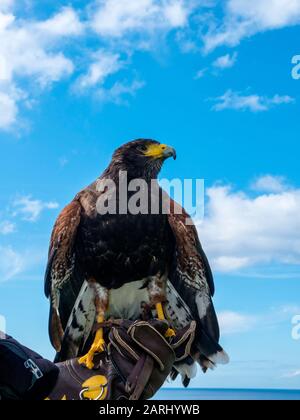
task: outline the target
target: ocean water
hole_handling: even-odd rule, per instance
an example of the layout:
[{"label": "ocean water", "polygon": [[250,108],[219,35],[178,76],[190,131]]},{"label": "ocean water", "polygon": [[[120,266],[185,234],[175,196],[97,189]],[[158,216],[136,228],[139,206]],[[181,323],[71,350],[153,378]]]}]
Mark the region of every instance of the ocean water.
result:
[{"label": "ocean water", "polygon": [[300,400],[300,390],[279,390],[257,389],[199,389],[195,388],[191,389],[183,389],[163,388],[155,396],[154,400]]}]

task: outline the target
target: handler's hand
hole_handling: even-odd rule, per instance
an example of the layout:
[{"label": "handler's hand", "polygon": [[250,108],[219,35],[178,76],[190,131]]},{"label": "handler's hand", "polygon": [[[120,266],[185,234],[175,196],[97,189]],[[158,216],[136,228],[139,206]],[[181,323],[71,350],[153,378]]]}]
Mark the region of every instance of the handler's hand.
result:
[{"label": "handler's hand", "polygon": [[176,338],[169,342],[164,336],[169,326],[167,322],[154,319],[149,321],[115,321],[104,323],[109,328],[107,352],[98,354],[93,361],[95,365],[93,370],[88,369],[84,366],[79,364],[77,359],[57,364],[60,370],[59,378],[56,386],[49,396],[51,400],[66,399],[76,400],[80,399],[103,400],[129,399],[134,400],[151,398],[163,384],[170,373],[175,362],[187,357],[194,334],[195,325],[193,323],[177,333]]},{"label": "handler's hand", "polygon": [[88,369],[79,363],[77,359],[70,360],[62,363],[54,364],[19,343],[9,336],[3,335],[0,341],[0,399],[31,400],[47,399],[52,400],[82,400],[148,399],[152,397],[163,384],[176,362],[189,356],[191,345],[194,335],[195,323],[193,322],[181,331],[177,331],[176,336],[167,341],[165,334],[169,326],[166,321],[159,321],[155,319],[148,321],[130,321],[118,320],[104,323],[109,332],[107,351],[96,355],[94,362],[95,366],[93,370]]}]

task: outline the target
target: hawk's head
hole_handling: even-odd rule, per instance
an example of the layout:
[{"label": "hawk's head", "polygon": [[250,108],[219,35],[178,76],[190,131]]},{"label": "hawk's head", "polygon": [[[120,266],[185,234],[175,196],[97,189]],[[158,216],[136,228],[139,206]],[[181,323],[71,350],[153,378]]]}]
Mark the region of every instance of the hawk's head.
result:
[{"label": "hawk's head", "polygon": [[125,144],[120,147],[113,153],[112,164],[119,166],[119,169],[126,171],[130,177],[150,179],[156,178],[161,168],[163,163],[167,158],[172,157],[176,160],[176,153],[175,149],[165,144],[162,144],[157,141],[149,139],[138,139]]}]

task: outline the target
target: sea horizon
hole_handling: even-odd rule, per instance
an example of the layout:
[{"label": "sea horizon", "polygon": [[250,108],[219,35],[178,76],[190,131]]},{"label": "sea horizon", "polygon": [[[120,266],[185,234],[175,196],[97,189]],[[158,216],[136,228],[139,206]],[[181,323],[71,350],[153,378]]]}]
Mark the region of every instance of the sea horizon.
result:
[{"label": "sea horizon", "polygon": [[177,388],[163,388],[155,395],[154,400],[228,400],[300,400],[300,389],[283,389],[275,388],[271,389],[263,388],[191,388],[187,389]]}]

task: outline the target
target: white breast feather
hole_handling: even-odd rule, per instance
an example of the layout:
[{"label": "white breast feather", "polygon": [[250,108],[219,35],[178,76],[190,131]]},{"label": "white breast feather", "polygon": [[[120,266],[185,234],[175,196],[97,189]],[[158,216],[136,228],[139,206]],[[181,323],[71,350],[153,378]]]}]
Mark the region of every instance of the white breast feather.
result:
[{"label": "white breast feather", "polygon": [[109,291],[109,307],[106,316],[108,318],[111,316],[116,319],[136,319],[140,317],[141,313],[141,304],[144,302],[149,304],[149,295],[147,287],[142,288],[146,280],[140,280],[134,282],[128,283],[117,289],[113,289]]}]

